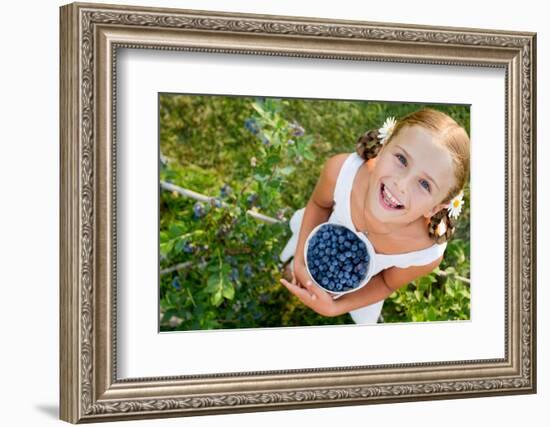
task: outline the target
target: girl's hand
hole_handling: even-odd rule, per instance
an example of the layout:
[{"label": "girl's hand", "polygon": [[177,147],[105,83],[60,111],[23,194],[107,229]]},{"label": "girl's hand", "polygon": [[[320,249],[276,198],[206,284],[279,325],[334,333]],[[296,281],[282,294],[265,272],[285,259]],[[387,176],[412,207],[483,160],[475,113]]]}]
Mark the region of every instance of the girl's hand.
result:
[{"label": "girl's hand", "polygon": [[304,286],[296,280],[296,276],[293,270],[292,275],[292,283],[289,282],[283,278],[281,279],[281,283],[291,292],[301,300],[304,304],[320,314],[329,317],[335,316],[335,302],[329,294],[314,284],[308,279]]}]

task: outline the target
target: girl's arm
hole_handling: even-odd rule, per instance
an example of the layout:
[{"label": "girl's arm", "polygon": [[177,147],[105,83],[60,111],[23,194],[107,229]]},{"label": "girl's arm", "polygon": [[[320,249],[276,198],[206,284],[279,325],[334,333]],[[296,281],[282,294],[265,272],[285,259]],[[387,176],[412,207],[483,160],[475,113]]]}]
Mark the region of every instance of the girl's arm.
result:
[{"label": "girl's arm", "polygon": [[440,263],[443,258],[443,255],[430,264],[405,268],[392,267],[384,270],[372,277],[367,285],[355,292],[347,294],[336,300],[333,308],[335,315],[343,314],[356,309],[367,306],[380,301],[386,298],[398,289],[418,278],[426,275],[432,272]]},{"label": "girl's arm", "polygon": [[292,283],[281,278],[281,282],[306,305],[318,313],[325,316],[330,317],[337,316],[359,308],[367,306],[382,300],[386,298],[397,289],[409,283],[417,278],[428,274],[439,265],[443,257],[440,257],[429,265],[409,267],[404,269],[392,267],[383,271],[372,277],[368,284],[357,291],[345,295],[335,300],[326,292],[315,285],[309,280],[305,282],[305,288],[300,287],[294,276]]},{"label": "girl's arm", "polygon": [[[337,316],[384,299],[393,292],[385,284],[380,273],[372,277],[368,284],[361,289],[353,293],[347,294],[336,300],[329,294],[312,283],[310,279],[304,282],[298,282],[294,273],[292,282],[288,282],[284,278],[280,280],[283,285],[307,306],[319,314],[329,317]],[[305,283],[305,287],[301,287],[301,283]]]},{"label": "girl's arm", "polygon": [[305,260],[303,255],[305,242],[313,229],[318,225],[327,221],[332,211],[334,194],[337,177],[343,163],[349,154],[345,153],[333,156],[326,161],[315,188],[305,208],[300,230],[296,251],[294,257],[294,271],[298,279],[299,283],[306,283],[310,278],[305,267]]}]

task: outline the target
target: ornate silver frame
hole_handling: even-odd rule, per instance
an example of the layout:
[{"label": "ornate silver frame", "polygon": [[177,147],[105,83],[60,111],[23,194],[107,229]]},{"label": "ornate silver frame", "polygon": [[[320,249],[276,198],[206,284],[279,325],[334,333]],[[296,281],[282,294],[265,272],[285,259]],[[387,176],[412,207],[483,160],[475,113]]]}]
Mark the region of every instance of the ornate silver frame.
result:
[{"label": "ornate silver frame", "polygon": [[[60,418],[72,423],[346,405],[528,393],[536,393],[536,149],[535,130],[536,33],[440,27],[260,15],[75,3],[60,8],[60,68],[60,163]],[[180,50],[396,62],[499,67],[505,70],[506,135],[505,290],[505,357],[501,359],[306,370],[258,372],[163,378],[117,379],[116,354],[116,166],[114,131],[116,126],[114,84],[117,47]]]}]

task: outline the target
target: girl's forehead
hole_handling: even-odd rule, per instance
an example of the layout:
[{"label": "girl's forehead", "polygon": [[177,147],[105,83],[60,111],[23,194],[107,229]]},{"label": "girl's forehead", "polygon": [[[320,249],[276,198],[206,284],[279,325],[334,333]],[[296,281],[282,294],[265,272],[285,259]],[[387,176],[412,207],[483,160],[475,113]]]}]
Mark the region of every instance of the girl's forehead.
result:
[{"label": "girl's forehead", "polygon": [[443,158],[448,157],[450,161],[451,156],[447,148],[439,141],[437,137],[432,131],[419,126],[406,126],[400,130],[396,136],[392,140],[390,145],[396,147],[400,147],[407,151],[413,159],[419,161],[423,159],[430,160],[435,156]]},{"label": "girl's forehead", "polygon": [[399,141],[401,143],[416,145],[424,143],[429,143],[435,140],[435,136],[434,132],[430,130],[419,125],[405,125],[400,129],[392,140],[395,142]]}]

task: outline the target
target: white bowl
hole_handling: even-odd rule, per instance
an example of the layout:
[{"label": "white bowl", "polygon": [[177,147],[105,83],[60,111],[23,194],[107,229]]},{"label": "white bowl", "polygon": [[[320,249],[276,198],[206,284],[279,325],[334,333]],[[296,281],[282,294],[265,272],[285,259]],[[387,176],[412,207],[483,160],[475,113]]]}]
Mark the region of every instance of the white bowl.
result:
[{"label": "white bowl", "polygon": [[[304,247],[304,254],[303,254],[307,271],[313,282],[318,287],[332,295],[339,296],[356,291],[366,285],[372,277],[374,269],[374,249],[371,243],[363,233],[358,233],[355,231],[344,225],[330,222],[325,222],[316,226],[311,232],[307,238]],[[369,256],[367,271],[362,281],[355,288],[344,291],[330,291],[317,282],[310,272],[307,260],[307,253],[310,240],[322,226],[327,225],[327,224],[332,226],[341,227],[352,232],[365,243],[367,252]]]}]

